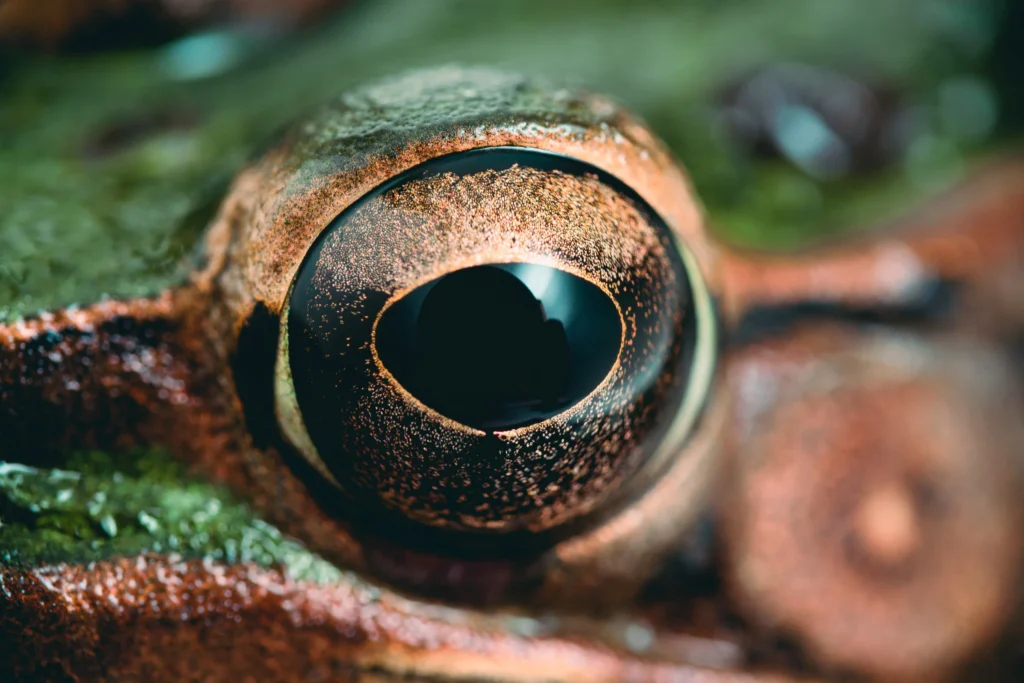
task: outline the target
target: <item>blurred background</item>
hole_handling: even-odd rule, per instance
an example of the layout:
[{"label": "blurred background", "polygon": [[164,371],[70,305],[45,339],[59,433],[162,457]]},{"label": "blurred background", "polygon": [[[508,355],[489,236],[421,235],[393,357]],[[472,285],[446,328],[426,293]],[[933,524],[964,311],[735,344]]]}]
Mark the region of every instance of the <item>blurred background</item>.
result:
[{"label": "blurred background", "polygon": [[[46,306],[48,290],[82,286],[57,276],[82,270],[81,254],[96,251],[96,277],[111,277],[101,262],[114,257],[133,282],[103,289],[127,294],[152,288],[146,280],[188,249],[233,172],[286,121],[356,83],[405,69],[450,62],[495,64],[608,93],[645,117],[688,167],[716,230],[732,241],[764,248],[785,248],[830,232],[878,223],[965,175],[974,165],[1013,146],[1024,121],[1024,49],[1024,3],[996,0],[534,0],[491,2],[458,0],[8,0],[0,3],[0,253],[0,306],[30,299]],[[43,251],[50,269],[28,267]],[[61,302],[82,295],[65,290]]]}]

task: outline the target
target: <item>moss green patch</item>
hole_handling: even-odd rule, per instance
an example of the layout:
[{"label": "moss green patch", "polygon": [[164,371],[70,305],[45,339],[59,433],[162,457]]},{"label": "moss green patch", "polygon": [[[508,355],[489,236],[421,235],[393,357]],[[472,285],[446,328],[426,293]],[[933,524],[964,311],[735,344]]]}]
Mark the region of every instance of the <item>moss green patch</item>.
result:
[{"label": "moss green patch", "polygon": [[72,458],[66,470],[42,470],[14,463],[0,463],[0,564],[31,565],[42,563],[85,562],[117,556],[132,556],[145,552],[178,554],[184,557],[208,558],[229,563],[250,562],[265,566],[283,566],[293,577],[324,582],[338,579],[340,571],[284,536],[276,528],[259,519],[249,507],[218,486],[185,479],[179,465],[159,450],[115,457],[100,453],[80,454]]},{"label": "moss green patch", "polygon": [[[74,59],[25,59],[0,74],[0,264],[0,322],[40,310],[109,297],[148,295],[180,280],[211,208],[238,167],[283,123],[357,83],[408,68],[448,62],[480,63],[548,76],[612,94],[647,118],[690,168],[713,221],[730,239],[763,246],[789,245],[826,230],[870,221],[877,214],[890,214],[926,188],[912,165],[863,185],[820,185],[785,168],[765,167],[723,151],[704,115],[714,89],[740,71],[787,58],[875,75],[901,85],[925,107],[931,107],[949,79],[981,69],[998,14],[989,0],[864,0],[854,3],[801,0],[666,3],[661,0],[522,0],[504,3],[398,0],[357,3],[333,23],[284,43],[253,44],[250,38],[221,36],[249,56],[232,70],[210,78],[184,81],[168,50]],[[944,127],[940,106],[936,110],[932,150],[948,156],[935,166],[953,178],[973,149]],[[139,122],[174,120],[173,112],[185,112],[186,124],[135,125]]]}]

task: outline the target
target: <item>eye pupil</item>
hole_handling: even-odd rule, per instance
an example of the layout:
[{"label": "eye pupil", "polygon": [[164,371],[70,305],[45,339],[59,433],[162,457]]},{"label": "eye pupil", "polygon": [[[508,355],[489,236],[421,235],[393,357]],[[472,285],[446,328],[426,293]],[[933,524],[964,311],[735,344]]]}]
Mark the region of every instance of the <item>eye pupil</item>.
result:
[{"label": "eye pupil", "polygon": [[502,264],[463,268],[424,285],[393,304],[382,316],[377,331],[377,350],[383,364],[406,389],[425,404],[449,418],[481,430],[505,430],[536,423],[564,411],[590,393],[611,370],[619,351],[621,324],[614,303],[601,289],[581,278],[554,268],[531,264]]},{"label": "eye pupil", "polygon": [[426,296],[417,321],[417,369],[422,379],[420,383],[443,412],[478,422],[495,422],[494,418],[510,418],[521,408],[531,405],[554,407],[567,390],[570,353],[564,327],[561,322],[547,319],[543,306],[524,283],[507,271],[490,266],[462,270],[441,278]]}]

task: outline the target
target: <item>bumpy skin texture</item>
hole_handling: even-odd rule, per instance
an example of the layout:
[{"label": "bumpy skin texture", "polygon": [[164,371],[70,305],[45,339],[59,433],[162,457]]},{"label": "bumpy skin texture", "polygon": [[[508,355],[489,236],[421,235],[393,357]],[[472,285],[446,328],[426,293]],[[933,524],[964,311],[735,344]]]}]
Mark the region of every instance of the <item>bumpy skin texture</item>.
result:
[{"label": "bumpy skin texture", "polygon": [[[449,619],[444,613],[380,591],[347,577],[330,585],[295,580],[274,569],[167,558],[140,557],[79,567],[60,566],[4,573],[4,586],[14,596],[3,603],[8,618],[0,624],[0,655],[20,676],[56,680],[232,681],[242,679],[279,682],[303,680],[407,680],[411,677],[523,681],[582,680],[606,683],[628,680],[727,683],[778,683],[795,680],[783,675],[724,672],[619,657],[601,647],[558,637],[538,638],[515,631],[515,625],[484,617]],[[31,620],[35,630],[29,634],[5,628]],[[40,620],[38,603],[59,603]]]},{"label": "bumpy skin texture", "polygon": [[[60,463],[61,453],[69,447],[124,448],[146,440],[145,432],[168,434],[167,424],[176,422],[175,414],[188,409],[195,403],[186,386],[193,373],[176,339],[170,297],[107,303],[85,310],[71,310],[52,315],[47,314],[0,330],[0,433],[4,434],[6,452],[33,454],[28,464],[43,466]],[[52,424],[68,424],[68,429],[51,430]],[[149,414],[155,406],[160,406],[158,419]]]},{"label": "bumpy skin texture", "polygon": [[[431,157],[477,147],[519,145],[575,156],[609,172],[636,190],[677,232],[707,271],[715,265],[702,229],[698,210],[684,176],[665,148],[640,121],[604,98],[554,86],[545,80],[489,69],[449,67],[423,72],[413,72],[352,91],[315,111],[285,134],[280,145],[239,176],[207,240],[230,243],[228,277],[238,279],[238,294],[264,304],[271,313],[280,313],[289,284],[309,246],[339,211],[382,181]],[[223,303],[243,309],[251,302],[230,300],[235,291],[228,289]],[[216,269],[218,245],[209,254]]]}]

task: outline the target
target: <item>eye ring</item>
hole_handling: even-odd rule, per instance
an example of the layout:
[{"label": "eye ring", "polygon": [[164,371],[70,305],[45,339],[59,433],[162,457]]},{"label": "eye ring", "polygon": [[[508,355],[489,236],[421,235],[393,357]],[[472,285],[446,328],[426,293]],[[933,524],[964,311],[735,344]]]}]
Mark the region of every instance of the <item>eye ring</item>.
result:
[{"label": "eye ring", "polygon": [[[695,270],[692,256],[683,256],[686,252],[664,222],[638,194],[615,177],[595,167],[574,158],[537,149],[518,147],[492,147],[474,149],[433,159],[388,180],[356,201],[332,222],[333,226],[364,204],[404,186],[413,178],[444,184],[442,179],[454,166],[458,166],[458,178],[474,177],[478,174],[503,172],[522,167],[533,172],[564,175],[574,182],[585,182],[601,187],[604,192],[614,194],[620,202],[638,215],[646,230],[648,244],[639,250],[647,258],[655,259],[645,252],[662,251],[662,258],[673,259],[674,274],[665,270],[660,277],[670,280],[666,287],[678,289],[671,300],[692,304],[694,286],[692,280],[700,280],[700,274]],[[310,437],[295,389],[295,380],[291,366],[285,359],[294,355],[293,344],[289,337],[296,286],[302,287],[302,269],[290,287],[282,318],[279,355],[276,364],[275,410],[286,438],[324,478],[345,495],[352,496],[352,477],[341,476],[319,456],[314,439]],[[374,363],[389,385],[401,392],[403,388],[380,359],[376,336],[379,322],[390,306],[430,280],[455,272],[461,272],[461,267],[506,261],[514,263],[552,264],[571,275],[578,274],[593,284],[596,279],[586,270],[592,266],[585,261],[576,269],[563,259],[538,257],[536,253],[527,254],[516,247],[509,249],[507,244],[501,259],[493,249],[484,257],[479,251],[466,253],[460,258],[443,260],[440,269],[425,271],[394,288],[378,311],[370,316],[373,320],[368,347]],[[569,521],[578,519],[599,508],[602,501],[611,496],[623,482],[617,480],[614,486],[603,486],[601,491],[588,493],[593,498],[582,512],[574,510],[559,517],[548,514],[548,522],[510,525],[501,520],[465,523],[444,518],[439,526],[476,534],[497,532],[503,534],[519,531],[530,533],[548,532],[557,527],[570,528]],[[564,424],[567,415],[583,412],[594,403],[594,397],[616,377],[621,359],[621,352],[629,336],[621,302],[611,296],[621,323],[618,342],[620,354],[616,356],[614,366],[594,390],[563,412],[546,420],[503,432],[495,432],[494,436],[507,440],[529,439],[531,434],[541,434],[560,418]],[[668,341],[664,328],[660,334],[660,352],[672,354],[679,365],[676,374],[688,375],[696,341],[697,326],[706,330],[706,322],[689,320],[687,325],[680,324],[681,314],[677,311],[671,314],[678,330],[674,342]],[[635,310],[653,306],[651,299],[640,302],[630,300],[625,303],[633,311],[632,334],[637,334],[637,316],[650,315]],[[638,444],[620,439],[617,443],[620,450],[629,450],[635,461],[627,469],[638,470],[644,459],[636,454]],[[471,436],[482,436],[483,432],[449,420],[446,425],[454,432],[462,432]],[[653,386],[662,367],[656,363],[647,368],[647,389]],[[679,405],[685,392],[689,399],[693,391],[681,391],[677,386],[671,401]],[[659,433],[671,425],[678,426],[677,421],[659,418]],[[407,400],[421,409],[427,407],[413,395],[405,391]],[[318,245],[336,228],[327,227],[318,239]],[[444,415],[432,410],[433,419],[444,424]],[[653,428],[648,420],[639,427],[648,431]],[[703,317],[710,313],[703,306],[697,313]],[[307,256],[307,262],[318,249],[315,244]],[[690,389],[690,384],[684,381],[681,389]],[[562,457],[553,453],[548,459]],[[638,244],[629,245],[636,251]],[[670,267],[661,262],[662,269]],[[602,291],[611,294],[606,286]],[[433,520],[427,519],[428,527]],[[622,224],[617,229],[626,229]]]}]

